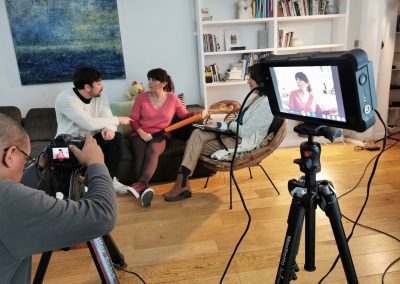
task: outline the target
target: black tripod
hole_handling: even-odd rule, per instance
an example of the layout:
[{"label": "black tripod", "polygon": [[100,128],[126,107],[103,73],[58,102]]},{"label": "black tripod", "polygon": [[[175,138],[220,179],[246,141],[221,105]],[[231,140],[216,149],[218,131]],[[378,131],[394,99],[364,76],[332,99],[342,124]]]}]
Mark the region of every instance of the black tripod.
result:
[{"label": "black tripod", "polygon": [[303,124],[295,127],[295,131],[299,133],[308,135],[308,141],[301,144],[300,148],[301,158],[293,161],[300,166],[300,170],[306,175],[299,180],[292,179],[288,182],[289,192],[293,197],[288,217],[288,226],[277,273],[275,283],[289,283],[289,281],[297,279],[296,273],[299,269],[296,263],[295,258],[298,252],[303,224],[305,218],[305,262],[304,269],[308,271],[313,271],[316,269],[315,264],[315,212],[317,205],[323,210],[328,217],[333,231],[348,283],[358,283],[357,278],[341,220],[341,214],[337,198],[332,183],[326,180],[316,181],[316,173],[321,171],[320,156],[321,148],[319,143],[314,141],[314,136],[323,136],[333,141],[336,134],[333,129],[325,126],[312,126]]},{"label": "black tripod", "polygon": [[[101,237],[96,238],[87,242],[87,244],[101,280],[105,284],[118,284],[119,282],[114,269],[114,264],[122,268],[126,266],[124,257],[109,233]],[[70,174],[70,181],[64,183],[69,186],[69,199],[78,200],[84,193],[84,173],[80,168]],[[38,284],[42,283],[49,263],[52,255],[52,251],[47,251],[42,254],[34,279],[33,284]]]}]

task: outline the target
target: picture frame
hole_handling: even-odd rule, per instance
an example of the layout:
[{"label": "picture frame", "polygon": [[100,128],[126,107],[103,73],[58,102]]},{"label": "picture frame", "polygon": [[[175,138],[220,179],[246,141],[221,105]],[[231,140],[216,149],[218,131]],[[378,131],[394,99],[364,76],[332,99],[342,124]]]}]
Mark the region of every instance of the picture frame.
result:
[{"label": "picture frame", "polygon": [[228,29],[224,31],[225,37],[225,50],[227,51],[234,50],[241,47],[241,44],[240,31],[236,29]]}]

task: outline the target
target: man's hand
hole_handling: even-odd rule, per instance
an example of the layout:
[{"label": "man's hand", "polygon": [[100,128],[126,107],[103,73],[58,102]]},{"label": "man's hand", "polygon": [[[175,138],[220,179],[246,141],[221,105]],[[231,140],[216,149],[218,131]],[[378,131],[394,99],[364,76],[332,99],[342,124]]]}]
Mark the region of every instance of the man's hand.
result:
[{"label": "man's hand", "polygon": [[81,165],[88,165],[96,163],[104,164],[104,157],[103,153],[101,149],[97,144],[97,142],[90,134],[86,134],[85,137],[85,143],[82,150],[81,150],[74,145],[69,145],[69,149],[71,150],[78,160]]},{"label": "man's hand", "polygon": [[146,142],[148,142],[153,139],[152,135],[144,131],[141,128],[137,130],[137,132],[143,141],[144,140]]},{"label": "man's hand", "polygon": [[118,117],[119,121],[119,124],[122,125],[129,125],[130,121],[131,121],[133,120],[129,117]]},{"label": "man's hand", "polygon": [[103,129],[101,133],[104,140],[110,140],[114,139],[115,135],[115,131],[111,129],[107,128]]}]

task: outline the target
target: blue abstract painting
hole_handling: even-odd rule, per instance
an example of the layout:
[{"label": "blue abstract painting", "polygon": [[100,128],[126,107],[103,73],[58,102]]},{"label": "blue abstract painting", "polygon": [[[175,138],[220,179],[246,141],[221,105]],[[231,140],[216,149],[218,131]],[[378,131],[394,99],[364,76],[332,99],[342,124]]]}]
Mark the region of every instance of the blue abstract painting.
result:
[{"label": "blue abstract painting", "polygon": [[125,71],[116,0],[61,0],[5,0],[19,71],[22,85],[40,84],[72,81],[75,69],[80,66],[88,66],[96,68],[103,74],[103,79],[125,79]]}]

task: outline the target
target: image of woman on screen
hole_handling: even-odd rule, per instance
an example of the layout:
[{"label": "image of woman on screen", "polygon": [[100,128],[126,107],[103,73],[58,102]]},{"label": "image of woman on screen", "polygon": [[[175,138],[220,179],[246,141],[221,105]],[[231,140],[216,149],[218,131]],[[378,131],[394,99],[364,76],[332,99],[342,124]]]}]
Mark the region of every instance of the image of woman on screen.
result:
[{"label": "image of woman on screen", "polygon": [[298,89],[291,92],[289,98],[289,109],[296,112],[316,112],[316,101],[314,96],[312,93],[312,89],[308,79],[306,75],[302,72],[298,72],[295,74],[295,78]]}]

